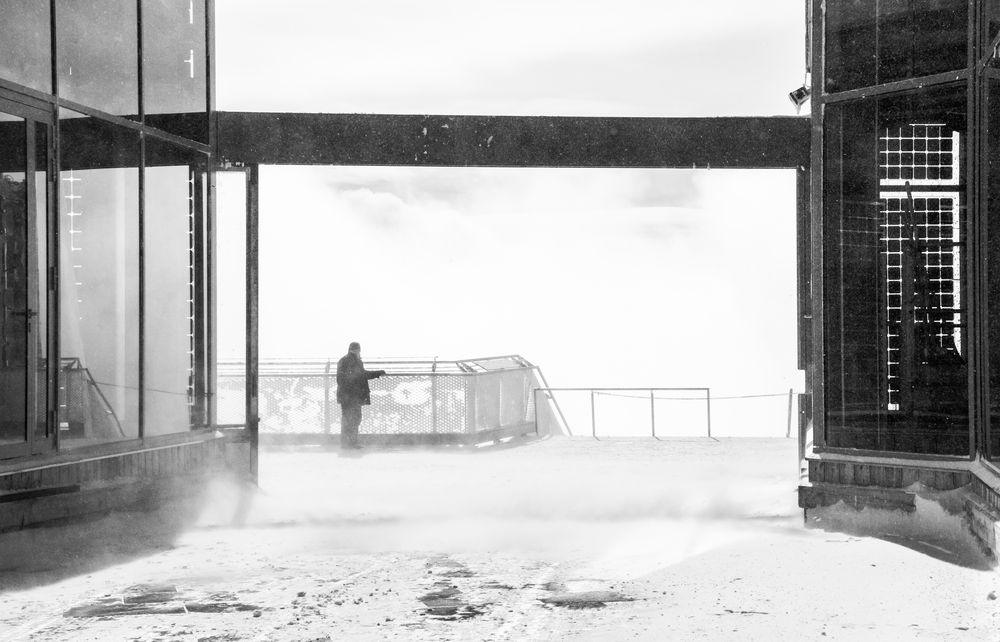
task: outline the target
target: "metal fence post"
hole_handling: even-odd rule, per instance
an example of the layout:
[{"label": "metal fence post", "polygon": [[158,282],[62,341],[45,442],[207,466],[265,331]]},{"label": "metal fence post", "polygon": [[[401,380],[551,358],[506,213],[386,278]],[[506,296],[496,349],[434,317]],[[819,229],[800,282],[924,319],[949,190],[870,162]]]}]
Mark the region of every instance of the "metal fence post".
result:
[{"label": "metal fence post", "polygon": [[711,397],[710,388],[706,388],[706,398],[707,420],[707,429],[708,437],[711,438],[712,436],[711,423]]},{"label": "metal fence post", "polygon": [[595,390],[590,390],[591,404],[592,428],[592,435],[596,440],[596,426],[595,403]]},{"label": "metal fence post", "polygon": [[432,370],[430,378],[431,380],[432,429],[432,433],[437,433],[437,389],[436,374],[437,356],[435,356],[433,361],[431,370]]},{"label": "metal fence post", "polygon": [[330,434],[330,393],[331,389],[330,382],[330,369],[331,365],[329,360],[327,360],[324,373],[324,397],[323,416],[322,418],[324,434]]},{"label": "metal fence post", "polygon": [[538,436],[539,434],[539,414],[538,409],[537,396],[538,388],[531,388],[532,398],[532,403],[534,408],[535,422],[535,435]]},{"label": "metal fence post", "polygon": [[655,412],[655,403],[654,390],[650,388],[650,399],[651,421],[651,425],[652,437],[656,438]]},{"label": "metal fence post", "polygon": [[790,438],[791,434],[792,422],[793,391],[791,387],[788,392],[788,404],[787,423],[786,438]]}]

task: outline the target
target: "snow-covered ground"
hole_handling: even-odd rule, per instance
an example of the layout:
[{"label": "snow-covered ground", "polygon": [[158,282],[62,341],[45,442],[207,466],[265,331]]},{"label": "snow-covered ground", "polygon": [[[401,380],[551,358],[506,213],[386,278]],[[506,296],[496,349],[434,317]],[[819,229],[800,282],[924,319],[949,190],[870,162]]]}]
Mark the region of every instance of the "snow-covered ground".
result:
[{"label": "snow-covered ground", "polygon": [[[714,640],[996,640],[1000,635],[1000,580],[954,519],[932,502],[920,501],[921,524],[935,524],[933,533],[919,530],[912,517],[835,508],[810,513],[808,528],[796,503],[796,443],[787,439],[618,439],[554,438],[516,447],[487,450],[376,451],[348,457],[334,451],[261,453],[261,493],[252,495],[220,479],[197,514],[180,505],[152,514],[119,514],[81,525],[36,530],[0,536],[0,639],[5,640]],[[850,532],[825,529],[834,523]]]}]

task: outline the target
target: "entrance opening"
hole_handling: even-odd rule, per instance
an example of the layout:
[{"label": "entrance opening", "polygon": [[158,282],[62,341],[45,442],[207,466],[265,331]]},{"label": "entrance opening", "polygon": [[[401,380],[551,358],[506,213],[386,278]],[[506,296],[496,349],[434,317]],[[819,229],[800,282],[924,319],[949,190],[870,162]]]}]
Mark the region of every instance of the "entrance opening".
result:
[{"label": "entrance opening", "polygon": [[[261,171],[260,268],[260,352],[262,360],[337,362],[351,340],[362,343],[366,363],[407,359],[451,361],[485,356],[520,355],[541,368],[552,387],[709,387],[716,400],[711,410],[714,435],[784,437],[789,426],[789,389],[802,390],[796,363],[795,178],[794,170],[530,169],[355,167],[307,168],[264,167]],[[603,396],[597,409],[604,435],[649,435],[650,401],[647,395]],[[654,400],[660,435],[705,436],[705,396],[701,393]],[[265,377],[261,379],[261,434],[267,438],[269,416],[287,429],[297,407],[319,409],[322,397],[303,399],[289,382],[290,372],[281,373],[284,390],[269,394]],[[590,434],[590,400],[559,396],[574,434]],[[220,346],[239,334],[223,336],[220,319]],[[322,376],[322,369],[299,375]]]}]

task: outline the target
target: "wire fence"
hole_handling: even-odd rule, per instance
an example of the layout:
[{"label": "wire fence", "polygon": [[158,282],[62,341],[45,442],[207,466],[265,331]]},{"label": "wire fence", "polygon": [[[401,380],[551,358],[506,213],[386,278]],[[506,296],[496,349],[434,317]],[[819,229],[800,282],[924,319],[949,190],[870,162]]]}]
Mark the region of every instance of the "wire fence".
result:
[{"label": "wire fence", "polygon": [[[539,369],[519,356],[507,356],[457,361],[385,359],[367,361],[369,369],[387,369],[387,376],[371,381],[373,405],[365,407],[360,434],[375,437],[412,437],[418,440],[450,435],[472,436],[500,429],[530,427],[532,433],[600,437],[790,437],[796,436],[799,395],[792,390],[771,393],[719,394],[708,387],[588,387],[566,388],[548,386]],[[261,437],[276,438],[337,435],[340,431],[340,409],[336,402],[336,362],[332,360],[308,360],[300,361],[261,361],[258,382]],[[217,386],[218,424],[238,426],[243,423],[245,396],[244,368],[240,361],[220,366]]]}]

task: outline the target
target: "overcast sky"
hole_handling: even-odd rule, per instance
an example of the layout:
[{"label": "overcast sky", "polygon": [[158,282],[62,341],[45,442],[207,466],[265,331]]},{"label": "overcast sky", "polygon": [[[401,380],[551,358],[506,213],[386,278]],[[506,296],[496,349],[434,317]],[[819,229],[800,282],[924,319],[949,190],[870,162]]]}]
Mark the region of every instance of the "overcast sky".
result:
[{"label": "overcast sky", "polygon": [[[338,357],[351,339],[363,341],[365,355],[458,358],[517,352],[540,365],[555,386],[713,386],[719,394],[777,392],[801,385],[795,364],[794,174],[789,171],[593,170],[270,167],[261,171],[261,357]],[[218,103],[221,110],[457,114],[680,116],[794,115],[786,93],[803,83],[803,2],[782,0],[761,6],[732,0],[710,2],[462,1],[281,2],[218,0]],[[783,400],[764,420],[784,432]]]},{"label": "overcast sky", "polygon": [[360,2],[321,0],[217,0],[218,106],[220,110],[470,114],[675,116],[772,115],[795,113],[786,95],[802,83],[804,72],[804,1],[770,0],[762,3],[743,0],[510,0],[487,2],[480,0],[367,0]]}]

